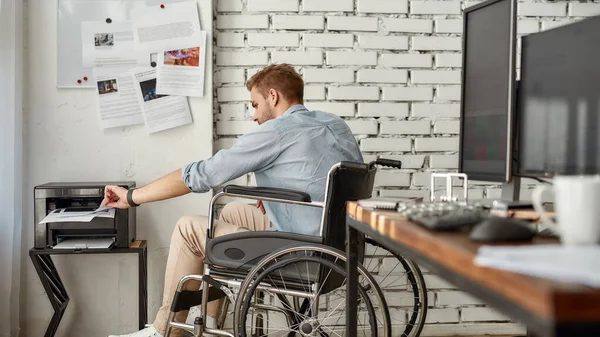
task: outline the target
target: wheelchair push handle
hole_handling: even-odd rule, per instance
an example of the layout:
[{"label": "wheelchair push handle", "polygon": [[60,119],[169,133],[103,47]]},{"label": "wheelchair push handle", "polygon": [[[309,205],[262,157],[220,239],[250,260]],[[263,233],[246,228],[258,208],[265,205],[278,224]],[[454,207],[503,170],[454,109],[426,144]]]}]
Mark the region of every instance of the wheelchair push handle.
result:
[{"label": "wheelchair push handle", "polygon": [[372,167],[375,165],[379,165],[389,167],[401,169],[402,165],[401,161],[394,160],[390,159],[379,158],[370,163],[369,166]]}]

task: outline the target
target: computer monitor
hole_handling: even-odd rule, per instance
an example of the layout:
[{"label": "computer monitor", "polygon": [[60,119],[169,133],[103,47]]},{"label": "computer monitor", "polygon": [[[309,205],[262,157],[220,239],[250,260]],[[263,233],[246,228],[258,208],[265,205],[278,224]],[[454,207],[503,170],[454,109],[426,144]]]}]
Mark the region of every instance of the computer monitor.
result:
[{"label": "computer monitor", "polygon": [[464,28],[463,35],[461,106],[461,122],[459,164],[459,171],[466,174],[470,180],[477,180],[506,183],[512,180],[512,151],[515,98],[516,22],[516,0],[489,0],[464,10],[463,19]]},{"label": "computer monitor", "polygon": [[540,177],[547,177],[559,174],[600,174],[600,63],[600,17],[594,17],[565,26],[523,37],[522,42],[521,76],[518,101],[519,165],[518,174]]}]

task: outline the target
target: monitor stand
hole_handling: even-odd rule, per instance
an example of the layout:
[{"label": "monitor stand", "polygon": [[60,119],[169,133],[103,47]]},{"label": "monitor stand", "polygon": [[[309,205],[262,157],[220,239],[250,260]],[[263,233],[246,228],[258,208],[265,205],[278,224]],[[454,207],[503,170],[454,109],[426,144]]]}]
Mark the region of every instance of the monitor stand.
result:
[{"label": "monitor stand", "polygon": [[520,194],[521,181],[520,177],[512,177],[512,181],[508,183],[504,183],[502,186],[501,195],[501,200],[509,202],[514,202],[519,200]]},{"label": "monitor stand", "polygon": [[501,199],[489,200],[483,204],[484,206],[491,207],[495,201],[506,206],[506,209],[525,208],[533,208],[531,201],[520,201],[520,197],[521,177],[513,176],[511,182],[502,184]]}]

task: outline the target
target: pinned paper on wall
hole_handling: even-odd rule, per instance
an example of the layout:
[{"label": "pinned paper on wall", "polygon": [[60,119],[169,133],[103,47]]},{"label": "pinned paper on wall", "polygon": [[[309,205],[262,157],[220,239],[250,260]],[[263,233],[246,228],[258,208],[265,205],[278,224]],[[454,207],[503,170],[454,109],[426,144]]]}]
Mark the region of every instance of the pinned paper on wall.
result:
[{"label": "pinned paper on wall", "polygon": [[138,100],[133,78],[130,69],[118,68],[97,68],[93,70],[97,88],[97,103],[100,121],[102,129],[117,127],[140,124],[144,123],[141,106]]},{"label": "pinned paper on wall", "polygon": [[206,32],[202,32],[202,41],[194,47],[167,51],[158,54],[157,85],[157,93],[162,94],[180,95],[187,96],[203,97],[204,93],[205,70],[206,54],[205,50],[206,46]]},{"label": "pinned paper on wall", "polygon": [[149,134],[192,123],[192,118],[187,99],[185,96],[161,95],[156,92],[156,85],[157,81],[155,68],[140,68],[131,70],[134,78],[138,101],[141,103],[144,120]]},{"label": "pinned paper on wall", "polygon": [[110,19],[110,22],[102,21],[88,21],[82,22],[82,63],[85,68],[112,67],[127,67],[148,66],[148,55],[142,52],[136,51],[134,47],[133,30],[131,21],[127,21],[115,22]]},{"label": "pinned paper on wall", "polygon": [[145,51],[149,53],[160,53],[165,51],[176,50],[196,46],[200,43],[202,38],[196,1],[187,1],[183,2],[157,6],[151,6],[143,8],[137,8],[131,11],[131,18],[133,23],[134,35],[134,41],[136,45],[136,49]]}]

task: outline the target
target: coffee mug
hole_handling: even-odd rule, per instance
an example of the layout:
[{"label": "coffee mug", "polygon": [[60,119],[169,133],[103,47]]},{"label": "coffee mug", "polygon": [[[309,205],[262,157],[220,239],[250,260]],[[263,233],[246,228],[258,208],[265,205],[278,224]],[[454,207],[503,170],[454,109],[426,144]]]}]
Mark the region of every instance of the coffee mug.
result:
[{"label": "coffee mug", "polygon": [[[553,186],[546,185],[537,187],[532,194],[532,201],[534,208],[541,218],[544,223],[559,234],[561,241],[564,245],[588,245],[600,243],[600,176],[556,176],[553,180]],[[555,195],[555,201],[554,205],[556,216],[555,222],[546,212],[542,204],[542,194],[548,190],[553,190]]]}]

